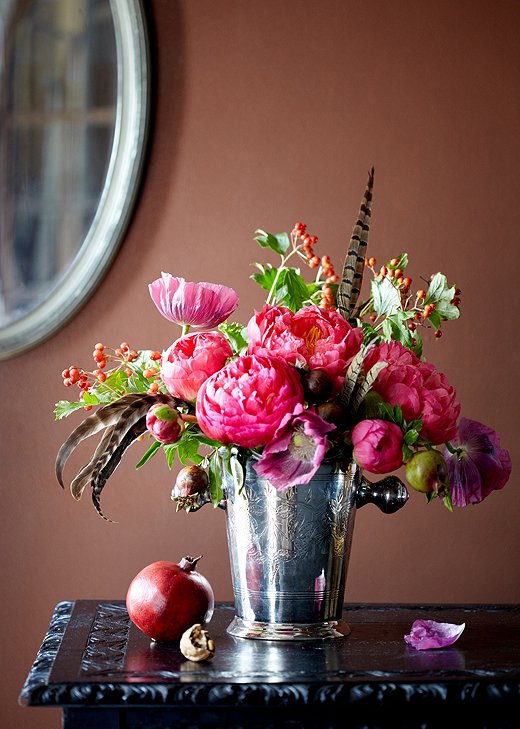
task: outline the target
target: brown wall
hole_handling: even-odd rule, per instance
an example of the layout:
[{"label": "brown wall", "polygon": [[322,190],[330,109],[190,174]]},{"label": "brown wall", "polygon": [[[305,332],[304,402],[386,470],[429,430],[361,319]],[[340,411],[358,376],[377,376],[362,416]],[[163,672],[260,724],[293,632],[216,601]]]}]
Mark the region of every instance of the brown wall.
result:
[{"label": "brown wall", "polygon": [[66,395],[59,372],[73,362],[87,367],[95,341],[116,345],[126,338],[134,347],[162,349],[178,336],[178,329],[157,314],[146,287],[163,270],[183,277],[227,283],[242,295],[238,315],[243,322],[263,299],[249,278],[251,262],[263,256],[251,238],[256,227],[283,231],[302,218],[320,238],[320,253],[329,253],[339,268],[370,165],[377,168],[369,252],[382,260],[408,249],[416,279],[441,268],[463,291],[463,316],[426,350],[456,388],[465,414],[497,428],[512,456],[515,471],[508,486],[479,506],[449,514],[438,502],[428,507],[417,493],[401,513],[387,518],[370,506],[358,513],[346,598],[350,601],[395,602],[520,602],[520,514],[517,423],[519,348],[516,330],[520,219],[518,193],[520,153],[520,6],[516,0],[355,1],[351,0],[198,0],[152,0],[150,13],[154,36],[155,84],[150,153],[135,215],[119,254],[99,289],[79,314],[55,336],[26,354],[0,364],[4,423],[1,443],[3,592],[1,611],[3,675],[2,728],[57,727],[57,712],[16,708],[16,699],[57,601],[80,598],[123,598],[131,578],[148,562],[203,553],[200,569],[212,583],[218,600],[231,599],[223,513],[207,508],[195,515],[176,514],[168,496],[174,478],[160,458],[137,473],[134,469],[143,447],[134,445],[105,490],[104,507],[117,524],[107,524],[95,514],[88,497],[77,503],[57,486],[53,473],[56,450],[79,418],[53,423],[53,403]]}]

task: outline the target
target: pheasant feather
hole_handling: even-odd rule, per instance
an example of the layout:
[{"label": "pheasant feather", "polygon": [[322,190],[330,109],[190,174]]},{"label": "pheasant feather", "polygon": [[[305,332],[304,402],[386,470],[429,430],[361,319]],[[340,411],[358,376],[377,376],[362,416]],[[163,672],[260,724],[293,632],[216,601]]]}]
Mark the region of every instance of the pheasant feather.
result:
[{"label": "pheasant feather", "polygon": [[356,222],[353,228],[348,250],[343,267],[342,279],[338,287],[337,300],[338,311],[347,321],[352,322],[355,318],[353,313],[360,291],[362,282],[370,221],[373,184],[374,180],[374,167],[370,171],[367,185]]},{"label": "pheasant feather", "polygon": [[364,377],[363,370],[363,363],[366,356],[374,344],[371,343],[366,345],[362,345],[359,351],[353,359],[348,367],[339,400],[340,404],[345,408],[348,408],[358,387],[360,380]]},{"label": "pheasant feather", "polygon": [[178,406],[186,404],[168,395],[160,394],[129,394],[100,408],[97,412],[87,417],[69,436],[59,450],[56,461],[56,477],[61,486],[64,487],[63,473],[66,462],[79,443],[103,429],[106,429],[91,459],[77,474],[71,484],[71,491],[74,498],[79,499],[89,481],[92,487],[94,503],[99,512],[99,495],[106,481],[118,465],[126,448],[142,434],[146,431],[146,413],[151,406],[159,402],[172,404]]},{"label": "pheasant feather", "polygon": [[117,446],[105,464],[94,469],[91,480],[92,492],[92,501],[96,510],[101,517],[106,520],[112,522],[101,510],[100,497],[102,491],[108,479],[119,464],[126,450],[142,433],[146,432],[146,416],[143,417],[134,423],[120,440]]}]

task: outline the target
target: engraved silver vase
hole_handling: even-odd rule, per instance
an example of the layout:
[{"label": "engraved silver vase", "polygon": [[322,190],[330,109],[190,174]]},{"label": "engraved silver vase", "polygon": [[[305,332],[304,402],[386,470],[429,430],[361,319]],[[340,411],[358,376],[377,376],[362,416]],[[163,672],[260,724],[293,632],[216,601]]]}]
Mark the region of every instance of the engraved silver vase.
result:
[{"label": "engraved silver vase", "polygon": [[309,484],[295,486],[279,492],[266,479],[258,477],[250,460],[246,466],[243,486],[239,488],[231,476],[225,475],[224,488],[228,544],[236,614],[227,631],[235,637],[271,640],[299,640],[343,637],[351,631],[341,620],[346,577],[356,509],[371,501],[386,513],[393,513],[403,506],[408,497],[406,487],[396,477],[390,476],[377,483],[369,483],[353,461],[346,471],[337,471],[334,464],[322,465]]}]

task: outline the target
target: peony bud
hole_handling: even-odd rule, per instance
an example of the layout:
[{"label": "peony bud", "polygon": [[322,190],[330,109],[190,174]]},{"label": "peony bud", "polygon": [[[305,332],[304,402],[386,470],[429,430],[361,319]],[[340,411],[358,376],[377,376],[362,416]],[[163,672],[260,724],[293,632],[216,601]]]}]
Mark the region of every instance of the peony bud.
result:
[{"label": "peony bud", "polygon": [[158,442],[165,444],[175,443],[179,438],[183,429],[183,423],[179,416],[179,414],[171,405],[157,403],[148,410],[146,417],[146,425],[148,430]]}]

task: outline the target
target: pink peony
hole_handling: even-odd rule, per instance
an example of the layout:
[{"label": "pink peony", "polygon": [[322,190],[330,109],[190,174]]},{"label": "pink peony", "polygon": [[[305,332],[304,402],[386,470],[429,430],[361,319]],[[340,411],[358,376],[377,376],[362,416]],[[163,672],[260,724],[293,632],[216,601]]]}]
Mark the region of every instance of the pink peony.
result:
[{"label": "pink peony", "polygon": [[162,277],[149,284],[149,290],[151,297],[161,314],[166,318],[182,326],[188,326],[198,329],[214,328],[227,319],[235,309],[238,303],[238,296],[234,290],[223,285],[204,282],[195,283],[191,282],[186,282],[184,278],[175,277],[168,273],[162,272]]},{"label": "pink peony", "polygon": [[245,448],[255,448],[263,446],[271,440],[285,415],[294,411],[296,405],[303,402],[303,390],[297,370],[277,357],[258,355],[246,355],[230,362],[222,369],[205,381],[198,393],[196,404],[196,415],[200,427],[207,436],[226,444],[232,443]]},{"label": "pink peony", "polygon": [[421,414],[423,425],[421,432],[421,436],[427,439],[434,445],[442,444],[454,437],[457,431],[457,423],[461,409],[460,405],[456,401],[456,391],[449,383],[445,375],[437,370],[432,364],[421,362],[419,368],[424,381],[421,392]]},{"label": "pink peony", "polygon": [[327,422],[314,412],[303,408],[302,404],[297,404],[293,413],[285,415],[272,441],[265,446],[260,460],[254,466],[257,473],[268,479],[275,488],[282,490],[296,485],[309,483],[321,464],[327,447],[327,433],[336,427]]},{"label": "pink peony", "polygon": [[257,312],[248,323],[249,353],[264,354],[276,354],[288,362],[297,366],[323,370],[328,374],[334,385],[333,394],[337,394],[341,388],[348,366],[361,347],[363,336],[361,328],[353,328],[338,312],[313,305],[302,308],[295,314],[285,307],[264,306],[261,312]]},{"label": "pink peony", "polygon": [[146,416],[146,425],[148,430],[158,442],[165,444],[176,443],[179,439],[183,429],[183,424],[178,412],[172,407],[166,404],[156,404],[149,409]]},{"label": "pink peony", "polygon": [[352,430],[352,440],[354,448],[353,453],[354,458],[361,467],[373,473],[382,474],[392,472],[402,465],[402,455],[403,435],[400,428],[392,422],[377,419],[360,421]]},{"label": "pink peony", "polygon": [[383,400],[393,406],[397,404],[401,407],[405,420],[422,419],[421,437],[428,439],[434,446],[448,441],[456,434],[457,422],[460,412],[460,405],[455,401],[456,393],[445,376],[431,364],[423,362],[399,342],[394,341],[374,347],[368,354],[365,361],[366,372],[377,362],[381,361],[389,363],[379,374],[372,388],[379,394]]},{"label": "pink peony", "polygon": [[160,368],[161,377],[170,394],[190,402],[195,400],[199,389],[205,380],[223,367],[228,359],[233,355],[232,348],[221,332],[200,332],[186,335],[177,340],[163,353]]}]

